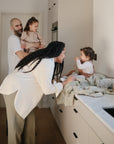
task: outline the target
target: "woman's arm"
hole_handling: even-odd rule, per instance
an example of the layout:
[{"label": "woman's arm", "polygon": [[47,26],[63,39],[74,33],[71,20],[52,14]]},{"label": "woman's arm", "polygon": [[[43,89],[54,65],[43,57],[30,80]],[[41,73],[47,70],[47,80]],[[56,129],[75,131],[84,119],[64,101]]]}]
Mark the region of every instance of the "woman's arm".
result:
[{"label": "woman's arm", "polygon": [[62,82],[58,82],[54,81],[54,83],[52,83],[52,79],[54,70],[54,59],[43,59],[40,63],[36,68],[34,72],[35,78],[39,84],[41,88],[45,95],[46,93],[46,95],[49,94],[56,93],[56,96],[58,96],[58,94],[62,91],[64,86],[68,83],[74,80],[75,78],[74,76],[70,77],[65,81],[61,83]]},{"label": "woman's arm", "polygon": [[72,70],[67,74],[64,76],[69,76],[70,75],[74,72],[76,71],[74,70]]},{"label": "woman's arm", "polygon": [[76,80],[75,76],[71,75],[73,76],[69,76],[67,80],[66,78],[66,80],[62,82],[63,86],[63,87],[67,84],[75,80]]},{"label": "woman's arm", "polygon": [[58,83],[56,82],[52,83],[52,78],[54,70],[54,59],[43,59],[35,69],[33,72],[34,72],[34,75],[36,80],[40,86],[43,92],[43,93],[47,95],[48,94],[56,93],[56,96],[61,92],[63,88],[63,84],[59,82]]}]

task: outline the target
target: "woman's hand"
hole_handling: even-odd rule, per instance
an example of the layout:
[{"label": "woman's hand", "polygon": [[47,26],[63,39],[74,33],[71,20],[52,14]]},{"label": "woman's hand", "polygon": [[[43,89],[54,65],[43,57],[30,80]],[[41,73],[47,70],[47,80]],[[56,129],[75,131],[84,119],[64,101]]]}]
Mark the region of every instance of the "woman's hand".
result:
[{"label": "woman's hand", "polygon": [[67,84],[71,82],[76,80],[76,77],[72,75],[67,78],[69,79],[66,79],[66,80],[62,82],[63,86],[63,87]]}]

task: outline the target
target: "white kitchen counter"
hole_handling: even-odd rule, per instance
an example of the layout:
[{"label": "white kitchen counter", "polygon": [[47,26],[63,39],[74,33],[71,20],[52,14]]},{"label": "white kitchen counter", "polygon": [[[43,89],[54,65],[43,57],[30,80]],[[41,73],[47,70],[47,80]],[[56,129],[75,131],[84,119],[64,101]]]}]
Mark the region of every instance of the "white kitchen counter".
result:
[{"label": "white kitchen counter", "polygon": [[114,95],[105,95],[101,97],[92,97],[81,95],[76,96],[78,95],[75,96],[89,109],[89,110],[106,126],[110,132],[114,134],[114,117],[113,117],[110,115],[104,110],[103,109],[103,108],[107,108],[114,107]]}]

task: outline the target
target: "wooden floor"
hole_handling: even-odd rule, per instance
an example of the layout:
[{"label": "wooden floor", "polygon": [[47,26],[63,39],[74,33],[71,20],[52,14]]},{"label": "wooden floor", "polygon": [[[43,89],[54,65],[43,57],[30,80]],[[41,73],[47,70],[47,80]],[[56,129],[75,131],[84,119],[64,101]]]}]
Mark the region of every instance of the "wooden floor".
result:
[{"label": "wooden floor", "polygon": [[[66,144],[58,128],[56,123],[50,110],[51,109],[37,109],[36,107],[36,133],[37,131],[36,136],[36,144]],[[8,138],[6,134],[6,113],[5,108],[0,108],[0,144],[7,144],[7,138]]]}]

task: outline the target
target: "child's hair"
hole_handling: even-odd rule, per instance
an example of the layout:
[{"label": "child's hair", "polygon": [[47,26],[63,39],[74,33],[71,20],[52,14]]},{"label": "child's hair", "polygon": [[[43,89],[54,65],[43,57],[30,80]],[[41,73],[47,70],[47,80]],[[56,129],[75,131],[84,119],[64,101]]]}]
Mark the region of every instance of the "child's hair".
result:
[{"label": "child's hair", "polygon": [[38,24],[39,22],[35,17],[31,17],[27,22],[25,27],[24,30],[24,31],[28,32],[30,29],[29,30],[29,25],[33,25],[32,24],[37,22]]},{"label": "child's hair", "polygon": [[83,47],[85,48],[81,48],[80,51],[83,51],[85,55],[86,56],[90,58],[90,60],[97,60],[97,55],[94,50],[90,47]]}]

